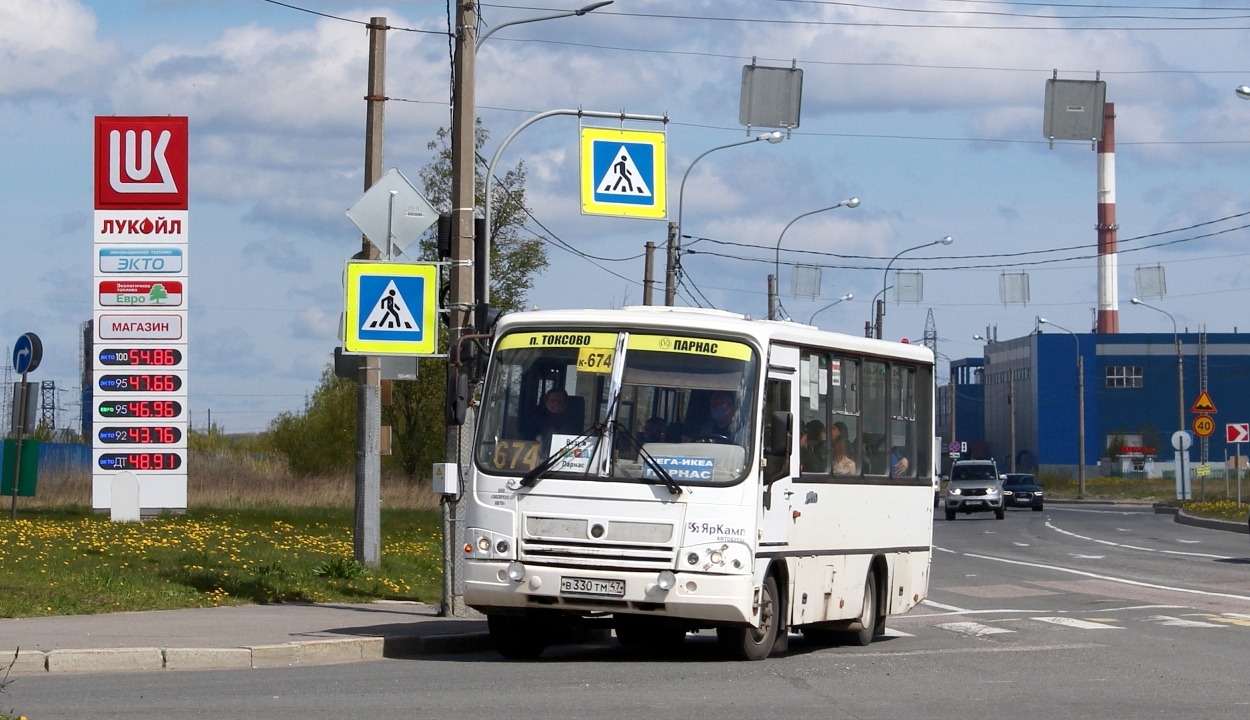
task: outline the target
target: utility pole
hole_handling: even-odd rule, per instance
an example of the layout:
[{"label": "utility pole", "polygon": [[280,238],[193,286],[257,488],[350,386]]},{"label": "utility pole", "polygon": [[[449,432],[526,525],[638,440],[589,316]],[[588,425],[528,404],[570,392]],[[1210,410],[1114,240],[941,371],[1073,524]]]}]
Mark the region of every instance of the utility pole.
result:
[{"label": "utility pole", "polygon": [[[474,0],[462,0],[456,3],[452,125],[451,262],[449,270],[449,351],[448,380],[450,393],[456,378],[466,370],[466,366],[452,364],[460,355],[460,337],[473,332],[474,283],[475,175],[476,146],[475,119],[475,52],[478,19]],[[462,494],[444,497],[442,504],[444,563],[443,597],[441,609],[442,616],[465,616],[466,610],[463,599],[463,558],[458,551],[458,540],[463,533],[460,525],[464,503]],[[475,408],[469,407],[464,425],[448,424],[446,432],[446,458],[457,464],[459,488],[465,487],[465,476],[471,455],[465,446],[471,439],[475,421]]]},{"label": "utility pole", "polygon": [[653,304],[654,278],[654,257],[656,246],[653,242],[649,241],[645,243],[645,266],[644,275],[643,304],[649,306]]},{"label": "utility pole", "polygon": [[[360,356],[358,370],[355,475],[355,511],[353,543],[355,561],[376,568],[380,562],[380,429],[381,422],[380,358],[375,356]],[[372,17],[369,26],[369,50],[366,116],[364,191],[370,189],[382,176],[384,140],[384,111],[385,43],[388,26],[386,17]],[[379,250],[363,235],[359,259],[379,259]]]},{"label": "utility pole", "polygon": [[677,275],[676,267],[679,248],[678,247],[679,240],[676,222],[669,222],[666,245],[667,251],[665,306],[673,306],[675,302]]}]

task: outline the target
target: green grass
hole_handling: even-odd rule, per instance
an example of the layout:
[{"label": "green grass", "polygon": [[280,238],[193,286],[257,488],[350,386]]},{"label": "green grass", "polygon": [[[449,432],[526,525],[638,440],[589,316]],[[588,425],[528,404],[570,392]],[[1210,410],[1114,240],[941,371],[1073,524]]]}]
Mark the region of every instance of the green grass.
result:
[{"label": "green grass", "polygon": [[441,533],[437,509],[383,510],[381,566],[370,569],[353,561],[352,531],[353,511],[347,508],[264,508],[195,511],[132,523],[111,523],[108,516],[72,509],[32,509],[22,512],[16,522],[0,521],[0,617],[80,614],[291,601],[332,602],[364,602],[383,598],[437,603],[441,597]]}]

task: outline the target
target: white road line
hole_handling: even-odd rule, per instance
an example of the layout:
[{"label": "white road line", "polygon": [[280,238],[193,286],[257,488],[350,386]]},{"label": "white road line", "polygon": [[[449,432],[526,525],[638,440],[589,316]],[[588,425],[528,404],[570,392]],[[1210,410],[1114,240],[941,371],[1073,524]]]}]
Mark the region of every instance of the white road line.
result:
[{"label": "white road line", "polygon": [[1009,634],[1016,631],[989,626],[973,622],[956,622],[954,623],[946,623],[935,625],[937,627],[954,632],[975,637],[979,637],[997,634]]},{"label": "white road line", "polygon": [[1198,540],[1182,539],[1178,539],[1178,542],[1186,544],[1199,544],[1203,541]]},{"label": "white road line", "polygon": [[1157,615],[1144,619],[1162,625],[1175,627],[1198,628],[1202,627],[1211,628],[1223,628],[1228,626],[1218,624],[1184,619],[1170,616]]},{"label": "white road line", "polygon": [[1201,553],[1197,553],[1169,550],[1161,550],[1130,545],[1084,536],[1059,528],[1047,521],[1045,526],[1059,533],[1075,538],[1110,546],[1140,551],[1164,554],[1227,560],[1232,558],[1228,556]]},{"label": "white road line", "polygon": [[912,634],[908,633],[892,628],[886,628],[883,635],[887,637],[897,637],[901,638],[908,637],[916,637]]},{"label": "white road line", "polygon": [[1079,559],[1104,559],[1106,555],[1091,555],[1075,553],[1069,553],[1070,556]]},{"label": "white road line", "polygon": [[1031,544],[1015,541],[1013,541],[1013,545],[1019,546],[1022,547],[1027,547]]},{"label": "white road line", "polygon": [[1250,602],[1250,596],[1228,593],[1214,592],[1150,583],[1063,567],[1030,562],[1019,561],[970,553],[963,553],[968,557],[1015,565],[1044,569],[1129,585],[1211,597],[1219,597],[1246,601]]},{"label": "white road line", "polygon": [[1032,617],[1033,620],[1085,630],[1102,629],[1124,629],[1123,627],[1065,617]]},{"label": "white road line", "polygon": [[950,605],[939,603],[929,599],[924,599],[921,604],[942,610],[959,613],[968,612],[968,610]]}]

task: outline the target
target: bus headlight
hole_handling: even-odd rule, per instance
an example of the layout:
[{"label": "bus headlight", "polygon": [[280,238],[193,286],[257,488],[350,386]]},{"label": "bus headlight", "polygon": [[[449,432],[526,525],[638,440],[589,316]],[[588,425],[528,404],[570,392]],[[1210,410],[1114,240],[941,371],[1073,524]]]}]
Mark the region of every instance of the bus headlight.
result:
[{"label": "bus headlight", "polygon": [[477,543],[478,549],[483,553],[489,553],[491,545],[490,538],[483,536],[478,538]]}]

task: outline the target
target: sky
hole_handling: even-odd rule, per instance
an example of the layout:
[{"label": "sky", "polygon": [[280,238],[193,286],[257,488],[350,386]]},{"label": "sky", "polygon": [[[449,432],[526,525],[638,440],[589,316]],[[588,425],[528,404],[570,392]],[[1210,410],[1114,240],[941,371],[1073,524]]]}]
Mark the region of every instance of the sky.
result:
[{"label": "sky", "polygon": [[[875,296],[898,270],[923,273],[919,303],[888,303],[883,337],[920,343],[930,311],[943,357],[980,357],[987,326],[1002,340],[1033,332],[1038,315],[1076,332],[1089,332],[1097,299],[1097,156],[1090,142],[1047,142],[1042,133],[1046,80],[1104,80],[1116,113],[1115,193],[1119,244],[1118,296],[1121,332],[1172,332],[1168,316],[1132,305],[1138,268],[1163,267],[1167,292],[1146,301],[1172,314],[1181,331],[1229,332],[1246,325],[1250,105],[1233,92],[1249,79],[1250,1],[1016,3],[969,0],[833,2],[790,0],[619,0],[587,15],[504,27],[476,55],[478,113],[491,136],[482,153],[490,158],[511,131],[536,113],[573,108],[666,116],[670,220],[682,216],[684,282],[677,301],[765,317],[767,279],[781,244],[780,297],[788,317],[861,336]],[[301,411],[338,343],[344,261],[360,248],[360,235],[344,212],[362,193],[368,18],[387,18],[385,165],[414,179],[433,156],[427,145],[450,120],[448,2],[428,0],[369,4],[316,0],[1,0],[0,11],[0,238],[7,274],[0,286],[0,343],[9,348],[26,331],[42,337],[45,360],[32,379],[57,381],[62,427],[77,418],[80,329],[92,312],[92,125],[96,115],[187,115],[190,127],[189,406],[195,428],[211,420],[229,433],[263,430],[278,413]],[[580,214],[578,120],[555,116],[530,125],[505,148],[501,164],[525,163],[533,232],[555,238],[527,304],[547,309],[641,304],[644,243],[664,244],[667,222]],[[738,124],[742,68],[752,63],[803,69],[801,123],[779,144],[756,142],[700,154],[759,134]],[[547,0],[534,4],[482,3],[482,29],[581,5]],[[791,263],[821,266],[818,298],[791,295]],[[1029,303],[1001,303],[1002,275],[1027,273]],[[861,205],[812,213],[854,196]],[[631,129],[660,129],[657,123],[626,123]]]}]

